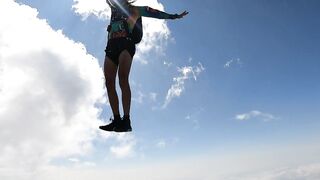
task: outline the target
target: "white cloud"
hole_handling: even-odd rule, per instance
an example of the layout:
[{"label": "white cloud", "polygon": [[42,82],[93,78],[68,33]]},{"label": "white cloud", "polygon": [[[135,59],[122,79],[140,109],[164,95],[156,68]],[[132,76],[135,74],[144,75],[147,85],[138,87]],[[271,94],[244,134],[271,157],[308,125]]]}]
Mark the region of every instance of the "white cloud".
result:
[{"label": "white cloud", "polygon": [[132,135],[127,133],[123,133],[116,136],[117,140],[119,144],[110,147],[110,152],[117,158],[127,158],[135,156],[135,148],[137,143],[135,137]]},{"label": "white cloud", "polygon": [[74,1],[74,5],[72,7],[76,14],[78,14],[82,16],[83,20],[87,19],[90,15],[92,15],[96,16],[101,19],[109,19],[111,11],[106,2],[106,0],[72,0]]},{"label": "white cloud", "polygon": [[75,158],[69,158],[68,160],[71,162],[75,163],[79,163],[81,161],[79,159]]},{"label": "white cloud", "polygon": [[232,59],[226,62],[224,66],[224,68],[229,68],[234,64],[238,65],[242,65],[242,60],[241,62],[240,58],[236,58],[238,59]]},{"label": "white cloud", "polygon": [[202,65],[200,62],[197,66],[186,66],[179,68],[178,67],[179,76],[173,78],[174,84],[173,83],[167,93],[165,101],[162,107],[162,108],[166,108],[168,104],[172,101],[172,99],[176,97],[180,97],[182,93],[185,89],[185,82],[188,80],[193,78],[196,81],[201,72],[203,72],[205,69]]},{"label": "white cloud", "polygon": [[[182,180],[180,179],[195,180],[199,179],[208,180],[274,180],[317,180],[320,178],[319,149],[319,145],[315,146],[301,144],[298,146],[274,147],[275,146],[241,150],[237,147],[223,148],[223,153],[216,151],[209,153],[205,153],[200,156],[195,156],[168,158],[158,161],[153,161],[146,164],[142,163],[133,164],[132,166],[127,165],[120,168],[117,166],[105,167],[101,166],[92,168],[88,167],[77,168],[49,167],[39,170],[35,175],[26,175],[19,177],[19,180],[44,180],[67,179],[87,180],[92,179],[101,179],[105,178],[106,174],[110,175],[114,180],[137,179],[168,180]],[[15,173],[12,177],[18,177]],[[1,178],[7,180],[8,178]]]},{"label": "white cloud", "polygon": [[257,180],[255,179],[264,180],[316,180],[320,179],[320,163],[315,163],[311,164],[301,165],[297,167],[285,167],[257,173],[253,173],[252,175],[239,175],[235,177],[229,179],[242,180]]},{"label": "white cloud", "polygon": [[83,44],[75,42],[66,37],[62,32],[53,30],[46,21],[37,17],[37,10],[25,5],[21,5],[11,0],[0,0],[0,7],[0,105],[0,171],[11,172],[28,172],[33,171],[48,164],[52,159],[73,156],[80,156],[89,153],[93,149],[92,141],[99,136],[98,127],[100,123],[99,116],[101,109],[94,105],[106,102],[102,70],[99,66],[97,59],[87,53]]},{"label": "white cloud", "polygon": [[134,144],[124,144],[117,146],[113,146],[110,148],[110,152],[116,156],[118,158],[124,158],[129,157],[133,155],[133,149],[132,151]]},{"label": "white cloud", "polygon": [[180,140],[178,137],[172,137],[174,138],[170,138],[166,139],[164,138],[157,140],[159,141],[156,141],[155,147],[159,148],[160,149],[166,148],[167,147],[176,145]]},{"label": "white cloud", "polygon": [[268,113],[264,113],[260,111],[254,110],[252,111],[251,111],[247,113],[239,114],[235,116],[235,119],[243,121],[252,119],[254,118],[261,119],[266,122],[278,119],[278,118],[273,115]]},{"label": "white cloud", "polygon": [[138,94],[136,95],[133,97],[132,96],[132,101],[136,102],[140,104],[144,103],[143,102],[144,97],[145,99],[145,94],[144,94],[140,91],[138,91],[134,94]]},{"label": "white cloud", "polygon": [[[170,31],[165,20],[154,19],[148,18],[143,18],[143,31],[144,33],[142,41],[138,44],[137,48],[137,52],[135,56],[135,61],[139,62],[142,64],[148,64],[147,55],[151,52],[163,53],[167,43],[170,39]],[[85,19],[89,16],[92,15],[96,16],[101,19],[106,20],[110,19],[110,13],[111,13],[110,9],[104,0],[74,0],[73,10],[80,15]],[[157,0],[138,0],[134,5],[141,6],[149,6],[159,10],[164,11],[163,5]]]},{"label": "white cloud", "polygon": [[138,90],[134,93],[133,94],[132,101],[138,103],[138,104],[142,104],[147,101],[148,102],[156,102],[158,94],[154,92],[145,93],[140,90]]},{"label": "white cloud", "polygon": [[77,158],[69,158],[68,161],[72,163],[72,166],[78,168],[82,168],[95,167],[96,165],[96,163],[88,161],[83,161]]},{"label": "white cloud", "polygon": [[171,67],[173,63],[171,62],[163,61],[163,65],[167,67]]}]

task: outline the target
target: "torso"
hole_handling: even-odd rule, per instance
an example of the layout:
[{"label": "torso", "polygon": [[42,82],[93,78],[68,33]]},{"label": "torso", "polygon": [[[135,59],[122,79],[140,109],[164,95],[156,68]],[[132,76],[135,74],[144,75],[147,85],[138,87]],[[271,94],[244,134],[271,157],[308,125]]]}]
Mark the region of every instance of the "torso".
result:
[{"label": "torso", "polygon": [[[122,20],[126,19],[127,24],[128,22],[129,30],[131,31],[133,29],[136,22],[139,17],[139,13],[138,9],[134,6],[129,6],[128,12],[129,10],[129,15],[128,17],[125,13],[121,14],[123,13],[116,14],[118,15],[112,14],[111,21],[111,23],[115,23]],[[117,12],[111,12],[114,13],[119,13]],[[116,10],[111,10],[114,11]]]},{"label": "torso", "polygon": [[127,21],[129,25],[130,30],[132,30],[136,22],[139,17],[139,13],[138,9],[134,6],[130,6],[129,8],[130,12],[130,15],[128,19],[127,20]]}]

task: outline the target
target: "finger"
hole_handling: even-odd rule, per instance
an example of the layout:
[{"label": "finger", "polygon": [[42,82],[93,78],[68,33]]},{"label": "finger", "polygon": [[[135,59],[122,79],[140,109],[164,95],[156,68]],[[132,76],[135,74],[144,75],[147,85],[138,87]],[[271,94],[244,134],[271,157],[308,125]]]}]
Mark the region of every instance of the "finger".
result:
[{"label": "finger", "polygon": [[185,11],[181,14],[184,16],[188,14],[188,13],[189,12]]},{"label": "finger", "polygon": [[179,18],[179,19],[184,17],[184,16],[188,14],[188,13],[189,12],[185,11],[183,12],[180,14],[179,14],[177,18]]}]

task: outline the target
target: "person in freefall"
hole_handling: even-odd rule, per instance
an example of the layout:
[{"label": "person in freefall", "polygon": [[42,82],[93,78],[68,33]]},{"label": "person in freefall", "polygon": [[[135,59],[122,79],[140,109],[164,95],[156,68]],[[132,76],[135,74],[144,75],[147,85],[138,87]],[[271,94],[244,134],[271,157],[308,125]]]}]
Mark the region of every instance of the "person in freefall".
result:
[{"label": "person in freefall", "polygon": [[[111,17],[110,24],[108,27],[108,40],[105,52],[106,52],[104,66],[104,73],[106,82],[106,86],[110,105],[113,113],[113,119],[111,119],[111,123],[100,127],[99,128],[106,131],[125,132],[132,131],[130,119],[131,92],[129,82],[129,75],[133,57],[135,53],[135,45],[141,41],[142,35],[142,22],[141,17],[148,17],[160,19],[180,19],[189,13],[185,11],[180,14],[169,14],[147,6],[134,6],[132,0],[105,0],[111,9]],[[124,116],[121,118],[119,110],[119,102],[117,92],[116,93],[115,80],[118,72],[119,82],[122,94],[122,103]]]}]

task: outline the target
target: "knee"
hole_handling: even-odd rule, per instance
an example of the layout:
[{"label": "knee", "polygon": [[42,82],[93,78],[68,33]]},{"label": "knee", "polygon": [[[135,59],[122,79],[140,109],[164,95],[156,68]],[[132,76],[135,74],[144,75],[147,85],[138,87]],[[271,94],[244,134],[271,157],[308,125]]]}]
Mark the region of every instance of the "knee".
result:
[{"label": "knee", "polygon": [[106,77],[105,82],[107,89],[115,89],[115,79],[113,78],[107,78]]},{"label": "knee", "polygon": [[124,89],[129,88],[129,83],[128,78],[122,78],[124,77],[120,78],[119,79],[119,84],[121,89]]}]

